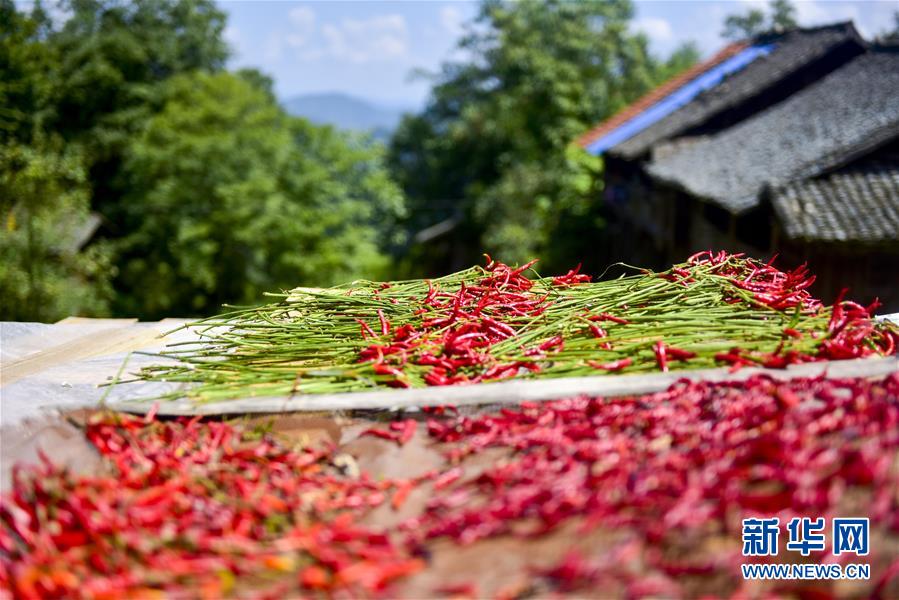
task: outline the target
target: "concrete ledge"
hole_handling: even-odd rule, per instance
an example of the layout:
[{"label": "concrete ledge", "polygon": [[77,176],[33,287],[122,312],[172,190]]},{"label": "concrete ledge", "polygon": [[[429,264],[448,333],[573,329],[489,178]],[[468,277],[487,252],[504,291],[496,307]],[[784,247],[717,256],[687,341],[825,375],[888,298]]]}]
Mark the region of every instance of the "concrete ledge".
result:
[{"label": "concrete ledge", "polygon": [[[650,393],[663,390],[680,380],[739,381],[760,373],[781,380],[803,377],[825,376],[830,378],[853,377],[881,377],[899,371],[899,357],[891,357],[808,363],[790,366],[786,369],[746,368],[733,372],[725,368],[632,375],[601,375],[586,377],[512,381],[464,386],[433,387],[416,389],[395,389],[350,393],[246,398],[214,403],[197,404],[186,401],[159,402],[158,413],[162,415],[207,415],[374,409],[388,410],[399,408],[438,406],[449,404],[459,406],[494,404],[512,404],[524,401],[544,401],[580,395],[610,397]],[[143,415],[153,407],[153,402],[118,401],[109,403],[109,408]]]}]

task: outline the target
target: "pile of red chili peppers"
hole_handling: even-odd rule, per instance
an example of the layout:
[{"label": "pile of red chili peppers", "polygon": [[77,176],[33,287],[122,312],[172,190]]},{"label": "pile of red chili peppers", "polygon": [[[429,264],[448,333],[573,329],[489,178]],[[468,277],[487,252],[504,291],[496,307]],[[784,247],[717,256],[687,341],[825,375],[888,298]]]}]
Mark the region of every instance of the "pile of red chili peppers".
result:
[{"label": "pile of red chili peppers", "polygon": [[[740,576],[739,563],[746,562],[737,543],[704,546],[710,539],[739,541],[741,518],[777,515],[785,525],[792,517],[865,515],[888,537],[899,538],[899,376],[899,372],[881,380],[813,378],[781,382],[762,376],[731,383],[683,382],[662,393],[610,400],[582,397],[542,404],[528,403],[492,414],[446,420],[430,419],[427,424],[430,436],[443,445],[448,464],[457,466],[438,475],[434,493],[423,514],[404,525],[415,545],[446,536],[464,545],[500,535],[538,537],[574,521],[585,536],[595,529],[622,533],[615,543],[571,553],[552,569],[536,571],[532,592],[552,590],[567,592],[598,590],[617,597],[696,597],[713,581],[725,595],[751,593]],[[874,565],[870,596],[886,598],[899,590],[899,560],[886,547],[868,557]],[[466,459],[487,449],[506,451],[495,465],[466,478]],[[786,582],[776,589],[786,594],[809,591]],[[818,560],[833,558],[822,552]]]},{"label": "pile of red chili peppers", "polygon": [[[553,567],[530,570],[531,585],[519,595],[598,590],[617,596],[695,596],[714,591],[729,596],[748,592],[740,575],[740,519],[752,516],[779,516],[784,524],[793,516],[868,516],[872,524],[872,579],[867,594],[886,598],[899,591],[899,559],[888,554],[899,533],[899,373],[880,380],[814,378],[781,382],[759,376],[738,383],[679,383],[667,391],[641,397],[613,399],[575,398],[472,416],[431,416],[426,422],[428,434],[447,459],[442,467],[415,479],[378,481],[341,470],[333,447],[289,449],[271,438],[224,422],[180,419],[172,422],[98,413],[86,427],[86,435],[105,459],[108,474],[75,477],[49,462],[16,471],[13,490],[0,507],[0,586],[23,598],[54,596],[117,597],[161,591],[173,595],[284,597],[290,595],[370,596],[402,593],[403,579],[426,567],[429,544],[440,538],[466,545],[497,536],[537,537],[574,525],[584,540],[597,531],[609,533],[604,542],[583,546]],[[359,525],[364,515],[382,503],[400,507],[412,489],[425,488],[430,498],[422,511],[396,529]],[[406,419],[366,431],[391,443],[407,444],[415,432],[416,420]],[[475,595],[491,575],[484,571],[453,593]],[[486,449],[500,457],[484,469],[469,462]],[[784,582],[771,590],[787,594],[801,591]]]},{"label": "pile of red chili peppers", "polygon": [[237,595],[278,598],[304,592],[340,592],[352,596],[374,596],[392,581],[421,569],[422,562],[401,552],[385,534],[357,525],[357,515],[408,492],[409,482],[378,482],[345,476],[332,462],[333,448],[290,450],[268,437],[256,438],[227,423],[194,419],[161,422],[111,414],[99,414],[86,426],[86,435],[105,459],[111,474],[76,478],[55,467],[47,458],[41,466],[15,471],[13,492],[0,507],[0,585],[22,598],[73,596],[103,599],[147,595],[154,590],[177,596],[187,594],[213,598]]},{"label": "pile of red chili peppers", "polygon": [[808,292],[815,279],[804,265],[789,272],[739,254],[701,252],[661,273],[625,267],[626,274],[594,283],[577,268],[557,277],[538,277],[532,270],[535,260],[516,268],[488,258],[486,267],[474,267],[433,280],[382,282],[359,281],[323,290],[300,288],[272,295],[280,300],[187,324],[196,339],[176,343],[162,353],[169,360],[143,368],[138,379],[165,383],[160,399],[217,402],[236,398],[353,392],[385,386],[408,387],[463,385],[515,378],[549,378],[709,368],[756,366],[782,368],[795,363],[895,354],[899,331],[895,325],[873,319],[876,302],[866,307],[840,297],[828,308]]},{"label": "pile of red chili peppers", "polygon": [[[522,371],[538,372],[541,366],[534,360],[499,362],[490,353],[491,346],[516,336],[516,325],[538,317],[549,307],[548,293],[539,296],[529,293],[534,283],[523,274],[538,261],[533,261],[514,269],[502,263],[495,262],[488,257],[487,276],[475,285],[466,286],[464,282],[456,293],[442,291],[428,281],[428,294],[422,299],[418,314],[437,310],[442,316],[421,321],[418,328],[408,322],[392,330],[391,323],[378,311],[381,335],[392,335],[389,344],[372,344],[360,353],[360,362],[372,361],[376,374],[394,376],[393,386],[408,387],[402,368],[408,361],[432,367],[423,378],[428,385],[447,385],[475,383],[486,380],[499,380],[514,376]],[[562,336],[555,336],[527,350],[524,355],[537,358],[562,347]],[[553,280],[555,285],[564,286],[589,281],[589,276],[577,274],[577,269]],[[374,336],[374,331],[364,321],[360,321],[363,337]],[[473,367],[479,368],[481,374],[470,376],[459,371]]]},{"label": "pile of red chili peppers", "polygon": [[726,301],[732,302],[749,301],[777,310],[784,311],[798,307],[804,312],[815,312],[823,308],[822,302],[811,296],[807,289],[814,283],[816,277],[809,272],[806,264],[801,265],[795,269],[785,272],[773,266],[776,256],[766,263],[745,260],[742,253],[732,254],[722,251],[715,253],[711,251],[701,251],[687,258],[688,268],[675,268],[663,277],[688,285],[693,279],[692,267],[711,266],[710,273],[725,278],[735,287],[749,294],[741,294],[735,290],[726,295]]},{"label": "pile of red chili peppers", "polygon": [[[715,355],[717,360],[739,367],[759,364],[771,368],[782,368],[790,364],[819,360],[839,360],[865,357],[876,353],[889,356],[895,353],[899,336],[895,330],[877,328],[873,318],[880,302],[876,299],[866,307],[844,298],[849,290],[844,288],[834,302],[826,332],[821,332],[822,340],[814,354],[791,350],[783,351],[783,342],[771,353],[748,353],[738,348]],[[825,307],[807,291],[816,279],[804,264],[791,271],[783,272],[773,266],[774,258],[765,264],[731,259],[742,258],[742,254],[730,255],[723,251],[716,253],[706,251],[695,254],[688,259],[689,264],[695,266],[712,265],[711,273],[724,278],[735,287],[726,296],[725,301],[735,303],[742,301],[760,304],[779,311],[797,310],[804,313],[817,313]],[[685,269],[672,269],[684,278],[680,279],[686,286],[691,280],[690,271]],[[784,328],[784,338],[801,338],[803,333],[791,328]],[[866,339],[874,344],[865,344]]]},{"label": "pile of red chili peppers", "polygon": [[[623,305],[616,316],[607,312],[579,315],[584,325],[521,346],[521,360],[500,360],[490,352],[497,344],[517,337],[523,325],[532,324],[553,304],[549,292],[533,293],[535,282],[524,275],[537,261],[515,268],[488,258],[487,276],[475,285],[462,284],[456,292],[441,291],[431,283],[415,314],[429,314],[429,318],[396,326],[386,318],[383,310],[377,310],[381,340],[361,350],[358,361],[372,363],[375,374],[393,377],[388,385],[410,387],[403,368],[409,363],[431,367],[423,378],[427,385],[456,385],[501,380],[521,374],[542,372],[548,356],[565,349],[565,335],[596,337],[598,349],[614,349],[602,322],[628,326],[628,307]],[[771,351],[749,351],[738,346],[714,354],[715,361],[733,366],[763,366],[776,369],[807,361],[858,358],[873,354],[892,355],[896,349],[897,331],[877,326],[872,318],[879,302],[865,307],[844,299],[845,289],[833,306],[827,332],[802,331],[786,326],[782,342]],[[690,287],[701,277],[713,277],[722,280],[723,303],[762,306],[783,313],[792,311],[798,315],[813,315],[823,311],[824,305],[807,291],[816,279],[804,265],[786,273],[773,266],[774,258],[767,263],[746,259],[740,254],[704,251],[690,257],[684,267],[675,267],[656,276]],[[651,346],[659,369],[667,372],[672,362],[687,363],[698,354],[657,339]],[[590,277],[579,273],[579,267],[550,280],[553,287],[565,288],[590,282]],[[623,370],[635,363],[632,356],[607,361],[587,359],[585,364],[606,372]],[[805,335],[822,338],[813,352],[786,348],[788,341],[802,339]],[[359,318],[363,339],[379,337],[371,326]]]}]

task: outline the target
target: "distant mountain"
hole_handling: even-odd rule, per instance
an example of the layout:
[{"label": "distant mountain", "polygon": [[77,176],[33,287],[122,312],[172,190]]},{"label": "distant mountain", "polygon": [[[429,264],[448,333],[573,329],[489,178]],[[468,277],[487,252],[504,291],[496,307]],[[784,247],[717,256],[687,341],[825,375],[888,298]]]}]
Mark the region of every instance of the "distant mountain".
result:
[{"label": "distant mountain", "polygon": [[289,114],[306,118],[315,123],[332,125],[340,129],[372,132],[376,138],[387,139],[398,124],[405,110],[376,104],[363,99],[340,93],[319,93],[296,96],[283,102],[283,106]]}]

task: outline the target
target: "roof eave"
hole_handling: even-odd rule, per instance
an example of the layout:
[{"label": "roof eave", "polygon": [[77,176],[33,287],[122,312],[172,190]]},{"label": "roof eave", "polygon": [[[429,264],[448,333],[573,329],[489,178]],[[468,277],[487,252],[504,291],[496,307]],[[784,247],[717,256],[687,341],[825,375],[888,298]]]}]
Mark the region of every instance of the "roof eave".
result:
[{"label": "roof eave", "polygon": [[[761,203],[760,194],[753,196],[745,196],[730,202],[726,199],[699,191],[688,186],[674,176],[666,174],[648,164],[644,171],[654,180],[673,190],[686,194],[702,202],[713,204],[733,215],[738,217],[758,207]],[[740,203],[740,208],[734,207],[732,203]]]}]

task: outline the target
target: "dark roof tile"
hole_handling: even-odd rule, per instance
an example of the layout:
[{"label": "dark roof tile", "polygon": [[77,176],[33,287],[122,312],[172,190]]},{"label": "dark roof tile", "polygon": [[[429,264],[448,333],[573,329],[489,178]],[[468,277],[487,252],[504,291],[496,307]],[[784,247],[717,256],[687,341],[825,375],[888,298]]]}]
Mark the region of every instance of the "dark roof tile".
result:
[{"label": "dark roof tile", "polygon": [[899,164],[874,164],[858,168],[847,168],[825,176],[790,185],[772,193],[771,198],[773,207],[787,237],[808,241],[877,243],[888,242],[899,243]]},{"label": "dark roof tile", "polygon": [[612,154],[631,159],[648,152],[655,143],[670,139],[704,123],[712,118],[749,100],[781,82],[791,77],[803,68],[845,44],[852,44],[854,52],[861,53],[864,44],[850,21],[816,28],[794,30],[775,37],[757,39],[757,43],[772,43],[776,46],[769,54],[760,57],[676,111],[610,150]]},{"label": "dark roof tile", "polygon": [[671,78],[581,136],[576,142],[579,146],[586,147],[594,141],[633,118],[698,76],[735,55],[748,46],[748,42],[734,42],[725,47],[710,59],[697,64],[683,72]]},{"label": "dark roof tile", "polygon": [[682,149],[666,152],[663,144],[647,169],[652,176],[672,184],[695,196],[713,201],[733,213],[741,213],[757,205],[761,191],[767,186],[779,187],[815,176],[858,158],[884,143],[899,137],[899,51],[872,51],[859,57],[785,100],[728,129],[690,144],[679,144]]}]

